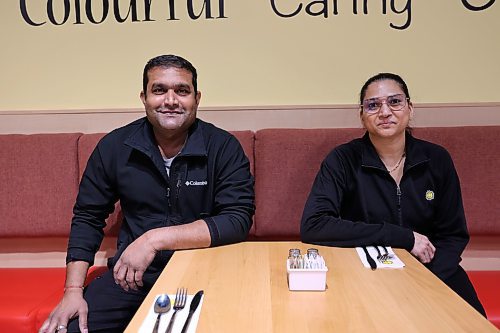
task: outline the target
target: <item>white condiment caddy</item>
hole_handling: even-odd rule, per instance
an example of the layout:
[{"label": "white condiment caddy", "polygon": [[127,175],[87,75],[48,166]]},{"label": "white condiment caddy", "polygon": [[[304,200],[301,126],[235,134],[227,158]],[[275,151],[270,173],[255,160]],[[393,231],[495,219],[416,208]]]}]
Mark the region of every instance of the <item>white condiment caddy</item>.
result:
[{"label": "white condiment caddy", "polygon": [[[296,249],[291,249],[286,263],[287,269],[288,282],[289,290],[294,291],[322,291],[326,290],[326,276],[328,269],[323,258],[318,253],[317,249],[309,249],[307,255],[300,256],[296,254],[294,257],[293,251],[300,253],[300,251]],[[310,253],[314,253],[314,257]]]}]

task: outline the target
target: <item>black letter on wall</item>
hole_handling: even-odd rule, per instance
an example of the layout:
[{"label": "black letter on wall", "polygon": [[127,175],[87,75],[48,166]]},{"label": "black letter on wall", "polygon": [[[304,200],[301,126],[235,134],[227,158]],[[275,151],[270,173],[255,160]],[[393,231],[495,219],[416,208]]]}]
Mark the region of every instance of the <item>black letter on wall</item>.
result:
[{"label": "black letter on wall", "polygon": [[22,16],[26,23],[33,26],[40,26],[46,23],[47,22],[38,23],[34,22],[29,16],[26,5],[26,0],[20,0],[20,9]]},{"label": "black letter on wall", "polygon": [[408,0],[406,5],[402,10],[398,11],[395,7],[395,0],[391,0],[391,9],[394,13],[401,14],[407,11],[408,14],[406,23],[402,26],[397,26],[390,22],[390,26],[395,29],[399,30],[403,30],[410,26],[411,22],[411,0]]},{"label": "black letter on wall", "polygon": [[224,0],[219,0],[219,16],[216,18],[227,18],[224,14]]},{"label": "black letter on wall", "polygon": [[175,16],[175,7],[174,0],[169,0],[169,6],[170,14],[170,18],[167,20],[178,20]]},{"label": "black letter on wall", "polygon": [[55,25],[61,25],[65,23],[69,17],[70,9],[70,5],[69,0],[64,0],[64,17],[62,22],[58,23],[55,18],[53,10],[53,0],[48,0],[47,3],[47,11],[48,17],[51,23]]},{"label": "black letter on wall", "polygon": [[93,16],[92,9],[92,4],[91,6],[92,1],[91,0],[87,0],[86,3],[86,15],[90,22],[94,23],[95,24],[99,24],[103,22],[106,18],[108,14],[109,10],[109,4],[108,0],[103,0],[103,15],[101,20],[100,21],[96,21]]},{"label": "black letter on wall", "polygon": [[199,18],[202,14],[205,9],[206,13],[206,18],[213,18],[211,15],[211,5],[210,0],[205,0],[199,15],[195,15],[193,5],[193,0],[188,0],[187,8],[189,17],[194,20]]},{"label": "black letter on wall", "polygon": [[75,23],[73,24],[83,24],[83,22],[81,20],[80,0],[75,0]]},{"label": "black letter on wall", "polygon": [[138,21],[137,16],[137,9],[136,0],[130,0],[129,6],[127,14],[123,19],[120,14],[119,2],[118,0],[114,0],[113,3],[114,11],[114,15],[117,22],[122,23],[126,21],[126,20],[129,16],[132,10],[132,22],[136,22]]},{"label": "black letter on wall", "polygon": [[276,15],[277,15],[281,17],[286,18],[292,17],[296,15],[300,12],[302,8],[302,4],[299,4],[299,5],[296,11],[290,14],[283,14],[277,10],[275,3],[275,0],[271,0],[271,4],[272,8]]},{"label": "black letter on wall", "polygon": [[[315,1],[311,1],[305,8],[306,13],[307,13],[312,16],[317,16],[322,15],[326,18],[328,17],[327,0],[317,0]],[[313,12],[312,10],[312,6],[315,5],[322,5],[322,10],[317,12]]]},{"label": "black letter on wall", "polygon": [[491,0],[487,3],[485,5],[477,7],[472,5],[467,1],[469,0],[462,0],[463,5],[469,10],[474,11],[481,11],[486,9],[490,7],[494,4],[496,0]]},{"label": "black letter on wall", "polygon": [[144,0],[145,10],[145,20],[143,21],[155,21],[150,18],[151,5],[151,1],[153,0]]}]

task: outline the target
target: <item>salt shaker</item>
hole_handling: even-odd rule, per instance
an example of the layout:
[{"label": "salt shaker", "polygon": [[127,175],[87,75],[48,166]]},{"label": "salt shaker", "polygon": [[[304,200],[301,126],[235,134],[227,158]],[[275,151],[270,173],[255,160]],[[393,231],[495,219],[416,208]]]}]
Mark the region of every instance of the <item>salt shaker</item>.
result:
[{"label": "salt shaker", "polygon": [[318,249],[314,248],[309,248],[307,251],[307,255],[311,260],[311,256],[314,259],[316,259],[319,253]]},{"label": "salt shaker", "polygon": [[300,268],[301,256],[301,254],[300,249],[290,249],[289,252],[290,266],[292,269]]}]

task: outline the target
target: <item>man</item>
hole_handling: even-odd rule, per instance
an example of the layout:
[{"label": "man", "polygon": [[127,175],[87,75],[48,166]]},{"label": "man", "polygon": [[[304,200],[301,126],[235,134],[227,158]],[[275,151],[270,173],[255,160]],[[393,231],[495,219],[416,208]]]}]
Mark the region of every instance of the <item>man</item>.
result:
[{"label": "man", "polygon": [[[216,246],[244,241],[251,226],[254,209],[253,179],[249,170],[249,163],[238,141],[230,134],[195,117],[202,93],[197,90],[197,72],[190,62],[176,55],[165,55],[151,59],[145,66],[143,76],[143,90],[140,95],[146,111],[146,117],[111,132],[100,141],[90,158],[81,182],[75,206],[68,247],[65,292],[61,301],[41,327],[40,332],[122,332],[156,280],[175,250]],[[110,269],[83,289],[86,274],[102,241],[105,219],[113,210],[116,200],[120,200],[124,218],[119,234],[116,254],[108,263]]]}]

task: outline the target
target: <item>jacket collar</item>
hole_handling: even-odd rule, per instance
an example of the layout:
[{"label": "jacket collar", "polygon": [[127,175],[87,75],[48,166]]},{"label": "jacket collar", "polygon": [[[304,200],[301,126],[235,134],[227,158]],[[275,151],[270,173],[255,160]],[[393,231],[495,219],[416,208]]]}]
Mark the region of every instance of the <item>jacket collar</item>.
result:
[{"label": "jacket collar", "polygon": [[208,154],[206,148],[203,132],[202,121],[197,118],[189,130],[188,138],[184,147],[179,155],[180,156],[207,156]]},{"label": "jacket collar", "polygon": [[[430,158],[427,154],[418,143],[418,140],[413,137],[409,132],[406,132],[405,137],[405,145],[406,159],[404,167],[405,171],[419,164],[427,162]],[[362,139],[362,166],[365,167],[380,169],[385,171],[386,169],[384,165],[376,151],[369,137],[368,132],[366,132]]]},{"label": "jacket collar", "polygon": [[[135,131],[125,140],[125,144],[144,153],[151,158],[154,159],[153,155],[160,154],[154,135],[153,128],[149,121],[144,117]],[[196,119],[192,126],[190,127],[186,143],[179,156],[207,156],[206,146],[204,142],[202,125],[200,127],[200,120]]]},{"label": "jacket collar", "polygon": [[[139,124],[137,127],[125,141],[125,144],[139,151],[148,156],[167,182],[169,178],[165,169],[164,162],[154,136],[152,125],[149,122],[146,117],[139,120]],[[200,121],[197,118],[189,130],[187,142],[178,157],[183,156],[205,156],[207,155],[203,137],[202,129],[200,125]]]}]

